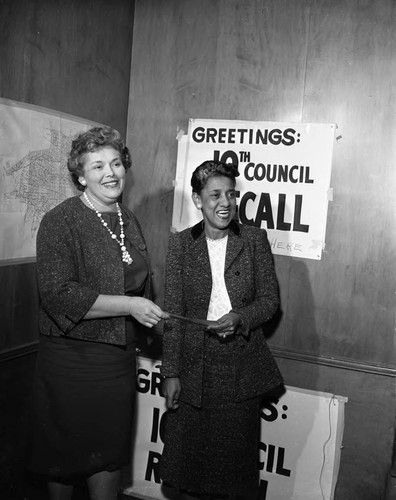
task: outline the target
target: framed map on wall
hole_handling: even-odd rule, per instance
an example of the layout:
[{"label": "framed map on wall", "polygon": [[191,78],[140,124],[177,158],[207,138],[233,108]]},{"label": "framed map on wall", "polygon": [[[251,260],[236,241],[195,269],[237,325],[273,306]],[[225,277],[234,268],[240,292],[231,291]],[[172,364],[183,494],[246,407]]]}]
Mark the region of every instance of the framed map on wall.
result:
[{"label": "framed map on wall", "polygon": [[43,215],[66,198],[77,194],[67,168],[67,157],[73,137],[78,133],[99,124],[41,107],[0,98],[0,265],[13,262],[35,260],[36,233]]}]

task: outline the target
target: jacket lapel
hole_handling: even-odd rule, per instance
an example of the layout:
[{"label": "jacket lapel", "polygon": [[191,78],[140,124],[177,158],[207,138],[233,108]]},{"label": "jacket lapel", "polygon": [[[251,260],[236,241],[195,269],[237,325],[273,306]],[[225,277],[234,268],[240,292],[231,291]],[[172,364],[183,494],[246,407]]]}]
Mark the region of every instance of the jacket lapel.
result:
[{"label": "jacket lapel", "polygon": [[195,260],[201,267],[207,271],[210,270],[210,264],[208,251],[206,241],[205,233],[202,233],[197,239],[193,241],[192,246],[191,256],[193,261]]},{"label": "jacket lapel", "polygon": [[122,214],[124,221],[124,231],[127,238],[133,245],[137,249],[142,253],[146,250],[146,246],[144,241],[133,219],[131,219],[126,215],[124,210]]},{"label": "jacket lapel", "polygon": [[149,261],[145,242],[143,237],[140,232],[140,228],[139,224],[136,219],[130,217],[123,211],[124,228],[125,236],[140,254],[145,261],[148,269],[149,277],[146,281],[145,290],[145,297],[151,298],[152,282],[150,262]]},{"label": "jacket lapel", "polygon": [[225,272],[229,268],[244,246],[243,239],[236,234],[232,231],[229,231],[228,238],[226,255],[225,266]]}]

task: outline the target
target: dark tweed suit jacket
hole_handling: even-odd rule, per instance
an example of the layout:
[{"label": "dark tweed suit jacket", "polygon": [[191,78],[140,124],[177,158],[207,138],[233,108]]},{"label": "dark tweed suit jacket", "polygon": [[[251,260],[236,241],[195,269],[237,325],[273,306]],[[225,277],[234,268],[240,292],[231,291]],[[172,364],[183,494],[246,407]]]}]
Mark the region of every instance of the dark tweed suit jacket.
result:
[{"label": "dark tweed suit jacket", "polygon": [[[263,330],[263,324],[271,318],[279,307],[278,285],[271,252],[265,231],[233,222],[230,227],[226,252],[225,273],[225,281],[233,311],[239,314],[241,321],[236,334],[231,340],[234,344],[233,356],[228,362],[236,364],[235,394],[238,401],[260,395],[282,384],[282,377],[267,345]],[[211,293],[212,282],[209,258],[203,224],[202,222],[191,228],[170,236],[166,270],[165,311],[193,318],[206,319]],[[204,327],[170,320],[165,322],[163,345],[162,374],[167,377],[180,377],[182,388],[180,399],[185,402],[200,407],[202,397],[202,382],[204,363]]]},{"label": "dark tweed suit jacket", "polygon": [[[125,317],[94,319],[83,322],[83,318],[100,294],[124,295],[124,282],[123,265],[118,245],[113,242],[94,211],[84,205],[80,198],[76,196],[66,200],[44,215],[37,236],[37,260],[38,282],[41,301],[40,316],[40,334],[58,336],[67,335],[77,339],[121,345],[126,345]],[[146,245],[138,222],[132,212],[122,206],[125,236],[132,243],[149,265]],[[144,295],[148,297],[150,293],[150,280],[148,278]]]}]

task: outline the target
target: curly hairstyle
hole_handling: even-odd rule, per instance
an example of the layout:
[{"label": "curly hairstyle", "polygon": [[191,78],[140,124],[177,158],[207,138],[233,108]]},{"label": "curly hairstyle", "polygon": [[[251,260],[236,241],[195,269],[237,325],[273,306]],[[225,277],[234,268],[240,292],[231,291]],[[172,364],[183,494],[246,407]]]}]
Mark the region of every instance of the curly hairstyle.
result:
[{"label": "curly hairstyle", "polygon": [[191,179],[191,184],[193,193],[200,194],[202,190],[205,186],[209,178],[219,176],[224,176],[229,178],[236,184],[236,179],[239,175],[238,168],[234,164],[224,163],[219,161],[213,160],[207,160],[197,167],[193,173]]},{"label": "curly hairstyle", "polygon": [[120,153],[122,163],[126,171],[131,167],[131,158],[129,150],[125,145],[121,136],[117,130],[107,126],[100,126],[94,127],[84,132],[79,133],[72,141],[71,150],[68,156],[67,166],[72,178],[73,182],[79,191],[84,191],[85,187],[79,182],[79,178],[83,173],[85,154],[97,151],[105,147],[112,147]]}]

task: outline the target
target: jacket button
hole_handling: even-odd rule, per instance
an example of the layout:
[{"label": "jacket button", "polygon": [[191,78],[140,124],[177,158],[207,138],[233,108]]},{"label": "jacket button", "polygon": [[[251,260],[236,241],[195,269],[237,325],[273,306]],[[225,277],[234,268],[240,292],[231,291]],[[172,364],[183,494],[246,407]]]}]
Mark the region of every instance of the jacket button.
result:
[{"label": "jacket button", "polygon": [[138,247],[141,251],[144,251],[146,249],[146,245],[144,243],[140,243]]},{"label": "jacket button", "polygon": [[237,270],[235,273],[236,276],[239,276],[240,274],[239,270],[238,272]]}]

